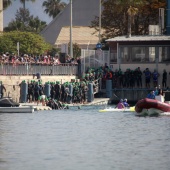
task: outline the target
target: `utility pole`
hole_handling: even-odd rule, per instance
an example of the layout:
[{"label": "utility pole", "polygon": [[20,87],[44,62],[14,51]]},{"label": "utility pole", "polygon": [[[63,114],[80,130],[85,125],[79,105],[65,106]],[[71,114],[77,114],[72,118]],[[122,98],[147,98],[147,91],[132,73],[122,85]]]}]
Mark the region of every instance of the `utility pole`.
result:
[{"label": "utility pole", "polygon": [[99,0],[99,43],[101,43],[101,0]]},{"label": "utility pole", "polygon": [[70,0],[70,57],[73,58],[73,50],[72,37],[72,0]]},{"label": "utility pole", "polygon": [[0,0],[0,32],[3,32],[3,0]]}]

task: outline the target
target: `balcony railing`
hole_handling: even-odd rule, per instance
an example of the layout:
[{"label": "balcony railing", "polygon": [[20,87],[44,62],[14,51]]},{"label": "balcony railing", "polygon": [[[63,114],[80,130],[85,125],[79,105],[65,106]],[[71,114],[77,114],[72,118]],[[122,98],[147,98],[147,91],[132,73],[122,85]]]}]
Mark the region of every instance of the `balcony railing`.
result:
[{"label": "balcony railing", "polygon": [[78,75],[78,65],[76,64],[65,64],[53,65],[35,64],[29,64],[27,63],[16,65],[8,63],[4,64],[1,64],[0,67],[0,75],[31,75],[39,73],[42,75]]}]

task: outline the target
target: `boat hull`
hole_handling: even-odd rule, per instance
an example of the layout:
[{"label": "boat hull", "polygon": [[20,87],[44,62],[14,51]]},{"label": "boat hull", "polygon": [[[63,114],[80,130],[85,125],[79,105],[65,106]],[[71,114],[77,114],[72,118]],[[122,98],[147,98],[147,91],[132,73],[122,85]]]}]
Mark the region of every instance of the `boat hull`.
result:
[{"label": "boat hull", "polygon": [[137,103],[135,107],[136,115],[139,116],[153,116],[166,115],[170,115],[170,104],[158,101],[153,99],[149,99],[145,98],[146,99],[143,99],[137,102]]}]

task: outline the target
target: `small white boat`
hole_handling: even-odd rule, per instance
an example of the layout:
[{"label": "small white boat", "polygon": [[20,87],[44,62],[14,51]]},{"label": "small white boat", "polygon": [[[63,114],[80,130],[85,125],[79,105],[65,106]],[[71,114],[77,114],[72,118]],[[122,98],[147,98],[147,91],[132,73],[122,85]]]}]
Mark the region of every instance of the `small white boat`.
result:
[{"label": "small white boat", "polygon": [[99,112],[134,112],[135,110],[134,111],[135,107],[131,107],[123,109],[114,108],[110,107],[111,108],[106,108],[102,110],[99,110]]},{"label": "small white boat", "polygon": [[35,108],[32,106],[21,106],[17,107],[0,107],[0,113],[33,113]]}]

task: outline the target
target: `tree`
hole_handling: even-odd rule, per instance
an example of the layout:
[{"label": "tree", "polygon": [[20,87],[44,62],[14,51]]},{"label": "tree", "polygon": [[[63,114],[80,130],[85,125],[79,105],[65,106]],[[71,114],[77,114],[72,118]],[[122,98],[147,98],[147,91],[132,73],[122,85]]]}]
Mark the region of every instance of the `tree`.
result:
[{"label": "tree", "polygon": [[[131,32],[128,30],[128,13],[131,14],[131,18],[132,22],[129,22],[129,24],[133,24],[130,26],[132,26],[131,33],[134,35],[138,35],[149,34],[148,29],[149,25],[153,25],[158,24],[159,20],[158,19],[159,12],[158,14],[158,8],[165,8],[166,6],[165,0],[160,0],[161,3],[159,3],[154,0],[143,0],[136,2],[138,1],[122,0],[106,0],[108,1],[103,1],[102,22],[102,28],[105,30],[101,37],[110,38],[112,38],[116,36],[127,35]],[[99,18],[97,16],[91,24],[91,28],[92,26],[98,30],[99,21],[98,23]]]},{"label": "tree", "polygon": [[20,1],[23,5],[23,9],[25,10],[26,8],[26,4],[25,6],[26,2],[27,1],[35,2],[36,0],[20,0]]},{"label": "tree", "polygon": [[13,53],[17,53],[17,50],[16,47],[18,41],[20,44],[20,53],[27,54],[42,54],[47,51],[50,50],[51,50],[52,46],[45,42],[45,41],[41,36],[35,33],[27,32],[14,31],[12,32],[3,33],[0,37],[0,52],[9,51],[7,52]]},{"label": "tree", "polygon": [[[33,15],[30,15],[30,13],[28,9],[19,8],[21,9],[17,10],[15,17],[15,20],[12,20],[8,25],[8,27],[4,28],[4,30],[5,32],[17,30],[18,31],[29,31],[38,33],[41,32],[46,25],[46,22],[45,21],[41,21],[38,17],[33,17]],[[26,15],[23,15],[24,14]]]},{"label": "tree", "polygon": [[127,9],[128,19],[128,37],[131,37],[131,29],[132,19],[136,14],[137,16],[138,10],[138,6],[139,8],[146,2],[143,0],[132,0],[134,1],[130,0],[120,0],[120,3],[122,6],[125,5],[129,8]]},{"label": "tree", "polygon": [[[81,56],[81,49],[77,43],[74,43],[73,46],[73,56],[76,60],[76,58]],[[70,42],[68,45],[68,50],[69,48],[68,52],[70,53]]]},{"label": "tree", "polygon": [[5,9],[12,4],[12,1],[10,0],[3,0],[3,9]]},{"label": "tree", "polygon": [[45,21],[42,21],[38,18],[40,17],[34,17],[36,18],[32,17],[31,17],[29,21],[29,25],[27,26],[29,26],[29,30],[32,32],[34,32],[38,33],[42,31],[47,25]]},{"label": "tree", "polygon": [[45,8],[44,12],[48,14],[49,16],[54,18],[65,8],[66,4],[66,3],[60,1],[62,0],[47,0],[43,2],[42,6],[45,7]]}]

